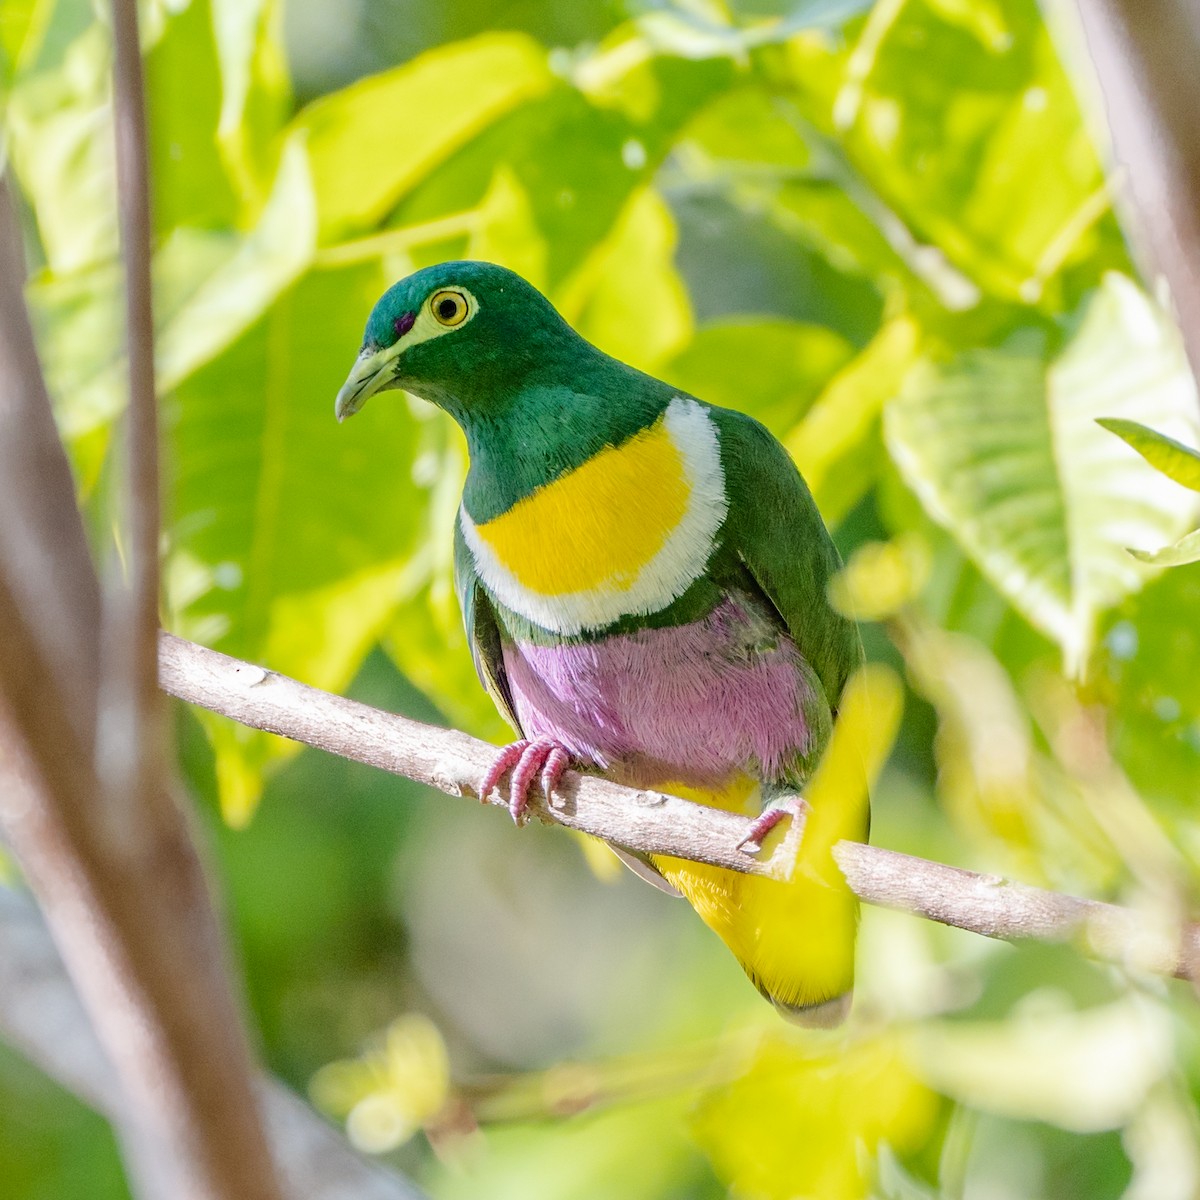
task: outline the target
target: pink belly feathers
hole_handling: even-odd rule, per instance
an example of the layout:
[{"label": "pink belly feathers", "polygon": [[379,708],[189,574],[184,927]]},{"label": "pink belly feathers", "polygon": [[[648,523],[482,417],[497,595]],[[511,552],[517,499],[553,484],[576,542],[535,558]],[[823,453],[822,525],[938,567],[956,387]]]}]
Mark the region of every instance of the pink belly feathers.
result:
[{"label": "pink belly feathers", "polygon": [[652,786],[673,780],[690,786],[719,786],[741,771],[778,784],[801,783],[801,761],[810,749],[811,732],[806,713],[816,699],[810,671],[790,638],[763,615],[738,599],[728,598],[703,619],[688,625],[618,634],[593,643],[546,646],[521,643],[504,645],[504,662],[517,715],[526,737],[551,736],[578,758],[637,786]]}]

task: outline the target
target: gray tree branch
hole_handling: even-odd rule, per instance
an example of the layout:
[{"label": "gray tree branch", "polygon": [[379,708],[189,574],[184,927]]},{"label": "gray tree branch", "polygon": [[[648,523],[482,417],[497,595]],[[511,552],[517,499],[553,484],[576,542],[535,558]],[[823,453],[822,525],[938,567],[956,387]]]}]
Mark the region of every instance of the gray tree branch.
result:
[{"label": "gray tree branch", "polygon": [[[478,788],[496,748],[459,732],[430,726],[315,689],[286,677],[162,632],[159,657],[160,683],[169,694],[240,722],[431,786],[452,795],[475,797],[500,806],[508,802],[499,792],[480,798]],[[1054,893],[868,845],[844,841],[835,846],[835,857],[851,888],[864,902],[907,912],[989,937],[1075,943],[1086,953],[1140,970],[1187,977],[1200,949],[1200,927],[1160,926],[1146,915],[1111,904]],[[568,771],[551,807],[536,797],[529,806],[534,815],[643,854],[665,854],[749,873],[787,878],[790,846],[786,839],[767,860],[737,849],[750,824],[748,819],[652,791],[630,789],[600,778]]]}]

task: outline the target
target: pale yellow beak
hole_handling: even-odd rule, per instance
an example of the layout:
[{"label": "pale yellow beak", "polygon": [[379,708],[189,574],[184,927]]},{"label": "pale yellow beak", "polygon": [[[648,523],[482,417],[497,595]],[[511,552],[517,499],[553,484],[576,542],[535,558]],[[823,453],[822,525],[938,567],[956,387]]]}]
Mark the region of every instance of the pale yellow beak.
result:
[{"label": "pale yellow beak", "polygon": [[335,403],[335,416],[339,422],[356,413],[372,395],[393,385],[395,374],[393,366],[400,349],[398,344],[375,351],[365,350],[359,355],[346,380],[337,395]]}]

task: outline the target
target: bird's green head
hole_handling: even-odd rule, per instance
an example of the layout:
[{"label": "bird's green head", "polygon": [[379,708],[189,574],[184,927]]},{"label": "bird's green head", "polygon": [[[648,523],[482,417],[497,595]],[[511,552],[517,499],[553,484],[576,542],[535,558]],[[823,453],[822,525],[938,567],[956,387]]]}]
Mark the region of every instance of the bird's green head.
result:
[{"label": "bird's green head", "polygon": [[384,293],[369,316],[361,351],[336,400],[335,411],[339,421],[357,412],[372,394],[399,387],[440,405],[462,421],[472,412],[491,409],[516,393],[531,376],[553,370],[565,360],[591,350],[539,292],[514,272],[490,263],[457,260],[425,268],[396,283]]}]

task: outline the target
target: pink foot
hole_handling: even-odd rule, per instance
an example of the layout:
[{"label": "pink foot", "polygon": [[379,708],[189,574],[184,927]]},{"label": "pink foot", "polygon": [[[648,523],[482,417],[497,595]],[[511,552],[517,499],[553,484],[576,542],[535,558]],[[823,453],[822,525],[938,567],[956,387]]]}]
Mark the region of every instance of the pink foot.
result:
[{"label": "pink foot", "polygon": [[800,818],[807,812],[808,806],[803,797],[789,797],[772,803],[753,821],[750,829],[736,847],[750,853],[761,851],[763,839],[785,818]]},{"label": "pink foot", "polygon": [[485,801],[508,770],[512,769],[508,808],[515,822],[519,825],[523,823],[534,780],[538,776],[538,785],[548,803],[570,761],[568,751],[547,736],[534,739],[525,739],[511,744],[498,753],[480,784],[479,795]]}]

